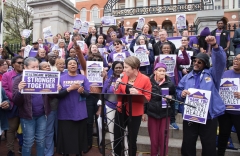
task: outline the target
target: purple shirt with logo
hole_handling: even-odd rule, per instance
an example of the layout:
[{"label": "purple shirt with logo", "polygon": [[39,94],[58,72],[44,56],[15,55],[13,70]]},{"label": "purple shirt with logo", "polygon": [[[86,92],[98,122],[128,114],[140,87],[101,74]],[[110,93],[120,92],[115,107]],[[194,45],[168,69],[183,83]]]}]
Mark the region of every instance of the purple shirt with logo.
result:
[{"label": "purple shirt with logo", "polygon": [[36,57],[37,53],[38,53],[38,49],[31,49],[29,53],[29,57]]},{"label": "purple shirt with logo", "polygon": [[[110,93],[114,94],[114,86],[117,79],[118,78],[109,77],[111,78],[109,78],[106,80],[105,81],[102,89],[102,93]],[[109,102],[111,101],[106,101],[106,105],[110,108],[112,109],[116,109],[117,103],[117,101],[113,101]]]},{"label": "purple shirt with logo", "polygon": [[43,99],[42,94],[33,94],[31,95],[32,101],[32,116],[35,117],[41,116],[45,114],[44,109],[44,103]]},{"label": "purple shirt with logo", "polygon": [[[61,120],[69,120],[78,121],[87,118],[88,116],[87,114],[86,101],[79,101],[80,94],[76,91],[78,90],[72,90],[74,91],[70,91],[64,98],[60,99],[59,98],[58,113],[58,119]],[[61,85],[63,90],[67,89],[71,84],[76,83],[82,83],[85,91],[89,92],[90,88],[90,84],[87,78],[83,75],[77,74],[79,75],[73,76],[68,75],[70,74],[66,74],[60,77],[60,85]]]}]

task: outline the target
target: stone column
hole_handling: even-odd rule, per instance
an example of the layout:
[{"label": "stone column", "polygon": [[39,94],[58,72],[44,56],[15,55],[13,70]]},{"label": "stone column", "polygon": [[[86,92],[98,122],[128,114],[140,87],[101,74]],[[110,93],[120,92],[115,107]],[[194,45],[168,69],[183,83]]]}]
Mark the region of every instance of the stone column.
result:
[{"label": "stone column", "polygon": [[193,3],[193,0],[188,0],[188,3]]},{"label": "stone column", "polygon": [[148,6],[148,0],[143,0],[143,6]]},{"label": "stone column", "polygon": [[176,0],[173,0],[173,4],[176,4]]},{"label": "stone column", "polygon": [[71,32],[73,28],[73,24],[69,22],[67,24],[67,29],[70,33]]},{"label": "stone column", "polygon": [[130,5],[130,8],[135,7],[134,0],[130,0],[129,3],[130,3],[129,7]]},{"label": "stone column", "polygon": [[[233,9],[233,0],[229,0],[229,4],[228,5],[229,9]],[[234,0],[236,1],[238,0]]]},{"label": "stone column", "polygon": [[158,0],[158,5],[162,5],[162,0]]},{"label": "stone column", "polygon": [[234,5],[235,3],[234,8],[235,9],[239,8],[238,4],[239,6],[238,0],[235,0],[235,1]]},{"label": "stone column", "polygon": [[38,39],[38,38],[42,37],[42,34],[41,34],[43,27],[42,29],[41,22],[43,20],[39,19],[33,19],[33,31],[34,29],[33,37],[33,41],[37,41]]}]

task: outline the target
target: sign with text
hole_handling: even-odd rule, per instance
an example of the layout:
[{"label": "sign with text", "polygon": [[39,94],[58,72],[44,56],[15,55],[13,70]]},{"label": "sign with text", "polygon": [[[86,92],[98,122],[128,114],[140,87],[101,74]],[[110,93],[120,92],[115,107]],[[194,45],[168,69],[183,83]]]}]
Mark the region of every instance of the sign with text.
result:
[{"label": "sign with text", "polygon": [[103,62],[97,61],[87,61],[87,71],[86,76],[88,79],[90,83],[90,86],[102,87],[103,85],[103,77],[101,76],[103,71]]},{"label": "sign with text", "polygon": [[167,74],[171,77],[175,76],[174,75],[174,71],[176,64],[176,57],[178,57],[174,54],[164,55],[166,54],[160,54],[159,61],[160,63],[164,63],[167,67]]},{"label": "sign with text", "polygon": [[138,23],[136,29],[138,31],[142,31],[142,29],[145,23],[145,18],[141,17],[139,17]]},{"label": "sign with text", "polygon": [[[162,91],[160,94],[164,96],[165,96],[169,95],[169,88],[161,88],[161,92]],[[166,99],[162,98],[162,108],[167,108],[167,104]]]},{"label": "sign with text", "polygon": [[122,61],[123,62],[126,57],[126,54],[124,53],[114,53],[113,56],[113,61]]},{"label": "sign with text", "polygon": [[101,18],[101,21],[103,25],[116,25],[116,18],[112,16],[105,16]]},{"label": "sign with text", "polygon": [[58,87],[60,76],[60,72],[58,71],[49,71],[31,70],[24,70],[23,72],[22,81],[26,82],[26,87],[23,88],[21,92],[23,94],[58,94]]},{"label": "sign with text", "polygon": [[177,29],[186,29],[186,14],[178,14],[180,15],[176,15],[177,27]]},{"label": "sign with text", "polygon": [[30,35],[32,31],[33,30],[25,29],[22,31],[22,35],[24,38],[28,38]]},{"label": "sign with text", "polygon": [[52,37],[53,36],[51,30],[51,26],[49,26],[43,29],[43,34],[45,39],[49,37]]},{"label": "sign with text", "polygon": [[135,46],[134,47],[134,52],[133,56],[135,56],[139,59],[141,64],[139,65],[141,66],[145,66],[150,65],[149,58],[148,54],[146,52],[148,51],[146,47],[146,45],[137,45]]},{"label": "sign with text", "polygon": [[226,110],[235,110],[240,111],[240,99],[235,98],[234,96],[234,92],[238,92],[240,91],[239,86],[239,78],[225,78],[223,79],[222,79],[220,84],[219,93],[223,101],[226,106]]},{"label": "sign with text", "polygon": [[32,46],[31,45],[27,45],[24,49],[24,58],[29,57],[29,54],[32,48]]},{"label": "sign with text", "polygon": [[82,34],[87,35],[88,34],[89,26],[90,26],[88,22],[86,21],[85,20],[82,24],[81,29],[80,27],[79,33]]},{"label": "sign with text", "polygon": [[211,91],[197,89],[191,88],[188,89],[188,90],[190,93],[190,95],[187,95],[186,100],[185,102],[189,104],[190,105],[197,107],[195,108],[185,105],[184,108],[183,120],[185,120],[195,122],[202,124],[206,124],[209,107],[210,100],[211,96]]},{"label": "sign with text", "polygon": [[82,25],[82,21],[78,18],[77,17],[74,23],[73,29],[78,30],[80,29]]}]

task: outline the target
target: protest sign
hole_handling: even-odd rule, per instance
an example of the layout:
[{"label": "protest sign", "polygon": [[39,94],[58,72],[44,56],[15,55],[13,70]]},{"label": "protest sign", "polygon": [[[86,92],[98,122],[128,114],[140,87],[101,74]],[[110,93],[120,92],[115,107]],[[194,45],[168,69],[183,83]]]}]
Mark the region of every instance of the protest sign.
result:
[{"label": "protest sign", "polygon": [[164,54],[160,54],[159,61],[160,63],[164,63],[167,67],[167,74],[171,77],[175,76],[174,75],[174,71],[176,64],[176,57],[178,57],[174,54],[170,54],[168,55]]},{"label": "protest sign", "polygon": [[124,53],[114,53],[113,56],[113,61],[124,61],[125,57],[126,59],[126,54]]},{"label": "protest sign", "polygon": [[43,29],[43,34],[45,39],[49,37],[52,37],[53,36],[51,30],[51,26],[49,26]]},{"label": "protest sign", "polygon": [[146,47],[146,45],[137,45],[135,46],[134,47],[134,52],[133,56],[137,57],[140,61],[141,65],[140,63],[140,66],[145,66],[150,65],[149,58],[148,54],[146,52],[148,51]]},{"label": "protest sign", "polygon": [[136,29],[138,31],[142,31],[142,29],[145,23],[145,18],[141,17],[139,17],[138,23]]},{"label": "protest sign", "polygon": [[81,49],[81,51],[84,51],[84,47],[85,43],[84,41],[77,41],[77,43]]},{"label": "protest sign", "polygon": [[81,28],[82,22],[79,18],[76,18],[75,22],[74,23],[73,29],[78,30]]},{"label": "protest sign", "polygon": [[[170,95],[169,94],[169,88],[161,88],[161,92],[162,91],[160,94],[164,96]],[[162,108],[167,108],[167,106],[166,99],[162,98]]]},{"label": "protest sign", "polygon": [[226,106],[226,110],[235,110],[240,111],[240,99],[235,98],[234,96],[234,92],[238,92],[240,91],[239,86],[239,78],[225,78],[223,79],[222,79],[220,84],[219,93],[223,101]]},{"label": "protest sign", "polygon": [[101,21],[103,25],[116,25],[116,18],[112,16],[105,16],[101,18]]},{"label": "protest sign", "polygon": [[101,54],[102,55],[106,54],[104,53],[108,51],[107,50],[106,48],[98,48],[98,49]]},{"label": "protest sign", "polygon": [[178,14],[180,15],[176,15],[177,27],[177,29],[186,29],[186,14]]},{"label": "protest sign", "polygon": [[[189,58],[189,63],[190,61],[189,65],[180,65],[180,67],[188,69],[186,68],[189,68],[191,65],[191,60],[192,62],[191,57],[192,55],[193,57],[193,51],[186,51],[187,54]],[[178,57],[183,58],[181,59],[185,59],[183,57],[182,51],[180,50],[179,50]]]},{"label": "protest sign", "polygon": [[210,100],[211,96],[211,91],[197,89],[191,88],[188,89],[188,90],[190,93],[190,95],[187,95],[186,100],[185,102],[189,104],[190,105],[197,107],[195,108],[185,105],[184,108],[183,120],[185,120],[195,122],[202,124],[206,124],[209,107]]},{"label": "protest sign", "polygon": [[102,87],[103,85],[103,77],[100,75],[102,75],[103,67],[103,62],[97,61],[87,61],[87,71],[86,76],[88,79],[90,83],[90,86]]},{"label": "protest sign", "polygon": [[81,29],[80,27],[79,33],[82,34],[87,35],[88,34],[89,26],[90,26],[88,22],[86,21],[85,20],[82,24]]},{"label": "protest sign", "polygon": [[22,31],[22,35],[24,38],[28,38],[30,35],[32,31],[33,30],[25,29]]},{"label": "protest sign", "polygon": [[26,87],[21,90],[21,93],[24,94],[58,94],[58,87],[60,76],[60,72],[58,71],[49,71],[31,70],[24,70],[23,72],[22,81],[26,82]]},{"label": "protest sign", "polygon": [[31,45],[27,45],[24,49],[24,58],[29,57],[29,54],[32,48],[32,46]]}]

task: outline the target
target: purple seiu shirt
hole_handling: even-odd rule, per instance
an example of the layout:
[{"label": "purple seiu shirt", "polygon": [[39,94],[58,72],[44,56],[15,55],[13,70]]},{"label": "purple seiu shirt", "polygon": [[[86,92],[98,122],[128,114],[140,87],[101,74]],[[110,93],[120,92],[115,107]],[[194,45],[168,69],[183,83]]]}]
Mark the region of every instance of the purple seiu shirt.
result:
[{"label": "purple seiu shirt", "polygon": [[38,53],[38,49],[31,49],[29,53],[29,56],[27,57],[36,57],[37,53]]},{"label": "purple seiu shirt", "polygon": [[[102,93],[107,93],[114,94],[114,86],[117,79],[118,78],[112,77],[111,77],[106,80],[105,81],[102,89]],[[109,108],[114,109],[116,109],[117,103],[117,101],[111,101],[111,102],[106,100],[106,104]]]},{"label": "purple seiu shirt", "polygon": [[[224,72],[222,78],[240,78],[240,74],[235,73],[233,70],[228,70]],[[240,111],[228,110],[226,110],[227,113],[236,115],[240,115]]]},{"label": "purple seiu shirt", "polygon": [[[79,101],[79,98],[80,94],[76,91],[78,90],[72,90],[74,91],[70,91],[64,98],[60,99],[59,98],[58,113],[58,119],[61,120],[69,120],[78,121],[87,118],[88,116],[87,114],[86,101]],[[78,74],[75,76],[71,76],[68,74],[66,74],[60,77],[60,85],[61,85],[63,90],[65,90],[74,83],[83,83],[84,89],[84,91],[89,92],[90,88],[90,84],[87,78],[83,75]]]},{"label": "purple seiu shirt", "polygon": [[195,35],[194,37],[191,37],[189,43],[189,47],[194,48],[192,49],[196,50],[197,53],[199,53],[199,46],[198,39]]}]

